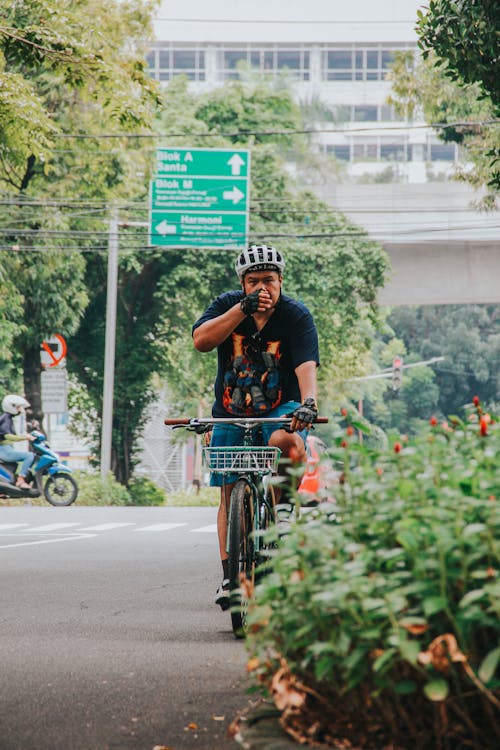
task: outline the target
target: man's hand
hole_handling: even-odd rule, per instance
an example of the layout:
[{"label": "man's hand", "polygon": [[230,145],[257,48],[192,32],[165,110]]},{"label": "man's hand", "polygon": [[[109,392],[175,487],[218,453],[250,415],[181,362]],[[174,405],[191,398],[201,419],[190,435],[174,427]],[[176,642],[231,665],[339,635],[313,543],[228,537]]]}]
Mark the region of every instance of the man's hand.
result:
[{"label": "man's hand", "polygon": [[290,430],[293,432],[309,428],[316,418],[318,414],[318,410],[314,398],[306,398],[302,405],[296,408],[292,415],[292,421],[290,425]]},{"label": "man's hand", "polygon": [[241,310],[245,315],[250,316],[257,312],[263,312],[272,307],[271,297],[265,288],[253,292],[243,298],[240,303]]}]

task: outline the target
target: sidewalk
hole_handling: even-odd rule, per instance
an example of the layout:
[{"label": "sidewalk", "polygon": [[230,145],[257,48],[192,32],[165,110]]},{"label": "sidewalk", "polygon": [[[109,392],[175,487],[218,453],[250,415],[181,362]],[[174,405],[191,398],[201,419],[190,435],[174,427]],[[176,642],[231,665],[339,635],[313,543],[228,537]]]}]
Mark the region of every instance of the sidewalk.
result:
[{"label": "sidewalk", "polygon": [[234,740],[246,750],[294,750],[303,749],[330,750],[334,747],[355,750],[361,750],[358,745],[354,746],[347,740],[338,739],[338,743],[330,744],[317,744],[312,745],[308,743],[302,744],[291,737],[281,726],[279,720],[281,713],[271,701],[262,699],[257,704],[235,719],[231,728],[236,731],[234,735]]},{"label": "sidewalk", "polygon": [[234,738],[246,750],[296,750],[301,747],[306,749],[307,745],[300,745],[289,736],[279,724],[280,711],[272,704],[262,701],[248,713],[237,720],[238,731]]}]

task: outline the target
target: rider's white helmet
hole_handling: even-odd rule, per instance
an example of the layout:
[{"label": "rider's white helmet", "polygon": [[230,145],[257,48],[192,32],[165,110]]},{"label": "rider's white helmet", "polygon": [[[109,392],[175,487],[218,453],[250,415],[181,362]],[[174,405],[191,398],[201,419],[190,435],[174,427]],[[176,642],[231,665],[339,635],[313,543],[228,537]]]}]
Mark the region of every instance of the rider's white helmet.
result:
[{"label": "rider's white helmet", "polygon": [[240,254],[236,260],[235,265],[235,269],[240,279],[251,269],[255,271],[272,270],[276,270],[281,276],[285,266],[285,261],[282,253],[271,246],[265,245],[251,245]]},{"label": "rider's white helmet", "polygon": [[11,394],[4,397],[2,401],[2,409],[3,411],[13,415],[17,415],[21,410],[30,406],[29,402],[23,397],[15,394]]}]

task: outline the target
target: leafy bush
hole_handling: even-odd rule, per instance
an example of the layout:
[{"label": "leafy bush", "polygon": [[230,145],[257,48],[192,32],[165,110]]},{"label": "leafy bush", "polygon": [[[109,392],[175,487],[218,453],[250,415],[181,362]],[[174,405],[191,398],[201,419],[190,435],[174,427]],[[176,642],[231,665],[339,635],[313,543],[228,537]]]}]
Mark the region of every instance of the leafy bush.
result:
[{"label": "leafy bush", "polygon": [[165,492],[161,489],[151,480],[145,477],[137,477],[132,479],[128,486],[130,497],[130,504],[142,506],[151,506],[164,505],[166,498]]},{"label": "leafy bush", "polygon": [[167,494],[166,505],[171,506],[218,506],[220,501],[220,489],[213,487],[200,487],[199,492],[192,488],[189,490],[178,490]]},{"label": "leafy bush", "polygon": [[117,482],[111,471],[104,480],[98,473],[83,471],[76,471],[74,475],[79,487],[79,491],[76,503],[78,505],[108,505],[123,506],[131,504],[131,498],[126,488],[121,484]]},{"label": "leafy bush", "polygon": [[339,485],[331,489],[336,501],[329,512],[318,510],[295,523],[275,553],[272,570],[256,588],[255,602],[250,614],[249,667],[272,694],[289,731],[302,738],[324,740],[334,747],[344,738],[360,747],[378,749],[392,742],[398,748],[495,748],[499,746],[500,679],[496,671],[500,658],[498,616],[500,609],[499,561],[500,427],[476,402],[465,422],[455,417],[440,425],[434,418],[428,432],[413,440],[399,439],[387,451],[376,451],[358,443],[351,424],[336,440],[333,458],[344,462],[344,475]]}]

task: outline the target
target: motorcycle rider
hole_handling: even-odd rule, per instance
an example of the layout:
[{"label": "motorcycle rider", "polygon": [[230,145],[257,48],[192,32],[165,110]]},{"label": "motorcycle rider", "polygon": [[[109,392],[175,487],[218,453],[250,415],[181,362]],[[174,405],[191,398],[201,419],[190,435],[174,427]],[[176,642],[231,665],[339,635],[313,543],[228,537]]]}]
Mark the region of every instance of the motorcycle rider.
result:
[{"label": "motorcycle rider", "polygon": [[2,408],[3,412],[0,416],[0,460],[17,463],[21,462],[21,466],[16,481],[16,486],[24,490],[32,489],[26,481],[26,477],[30,468],[33,463],[35,456],[32,452],[20,450],[13,447],[12,443],[23,441],[33,441],[33,436],[26,434],[17,434],[15,430],[13,418],[19,414],[25,409],[30,406],[29,402],[23,397],[15,394],[11,394],[4,397],[2,401]]}]

